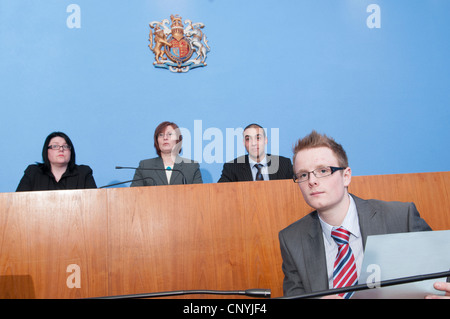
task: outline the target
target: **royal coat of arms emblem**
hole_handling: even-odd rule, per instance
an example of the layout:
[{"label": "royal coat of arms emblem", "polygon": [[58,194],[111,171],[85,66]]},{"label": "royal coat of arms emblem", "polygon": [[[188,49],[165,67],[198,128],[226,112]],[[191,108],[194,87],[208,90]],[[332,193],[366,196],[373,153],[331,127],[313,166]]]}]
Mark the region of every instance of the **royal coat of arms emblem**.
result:
[{"label": "royal coat of arms emblem", "polygon": [[160,21],[154,21],[149,24],[150,28],[149,37],[150,44],[148,46],[155,56],[154,66],[158,68],[164,68],[176,73],[185,72],[195,68],[206,66],[206,60],[207,54],[210,50],[206,36],[202,31],[204,24],[199,22],[193,24],[191,20],[185,20],[183,26],[182,19],[179,15],[170,15],[171,22],[167,19]]}]

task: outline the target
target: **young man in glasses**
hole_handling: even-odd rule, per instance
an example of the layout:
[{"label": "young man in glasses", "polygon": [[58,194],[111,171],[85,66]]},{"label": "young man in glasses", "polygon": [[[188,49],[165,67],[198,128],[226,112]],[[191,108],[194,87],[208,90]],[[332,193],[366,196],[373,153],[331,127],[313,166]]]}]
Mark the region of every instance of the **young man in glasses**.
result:
[{"label": "young man in glasses", "polygon": [[[368,235],[432,230],[421,217],[413,203],[387,202],[376,200],[364,200],[348,193],[348,187],[351,181],[351,172],[345,150],[331,138],[314,131],[298,141],[294,149],[294,181],[298,183],[304,199],[315,211],[287,227],[279,233],[280,247],[283,260],[282,266],[284,274],[283,290],[285,296],[300,295],[339,287],[355,285],[361,268],[365,243]],[[347,255],[336,263],[346,263],[341,269],[354,269],[345,273],[335,266],[336,257],[339,253]],[[343,235],[347,239],[349,248],[345,251],[335,237]],[[350,297],[350,293],[340,297]],[[336,282],[340,277],[342,282]]]}]

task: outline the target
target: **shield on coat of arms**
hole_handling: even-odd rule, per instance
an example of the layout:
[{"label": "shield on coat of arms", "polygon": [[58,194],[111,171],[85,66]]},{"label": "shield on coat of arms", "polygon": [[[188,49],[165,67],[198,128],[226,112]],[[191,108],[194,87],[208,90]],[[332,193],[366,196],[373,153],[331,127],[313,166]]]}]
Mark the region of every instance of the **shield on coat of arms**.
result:
[{"label": "shield on coat of arms", "polygon": [[169,59],[173,61],[178,63],[182,63],[188,60],[192,56],[193,52],[191,48],[190,44],[184,37],[179,40],[178,40],[174,38],[170,39],[169,37],[168,42],[172,45],[170,46],[165,46],[166,53]]}]

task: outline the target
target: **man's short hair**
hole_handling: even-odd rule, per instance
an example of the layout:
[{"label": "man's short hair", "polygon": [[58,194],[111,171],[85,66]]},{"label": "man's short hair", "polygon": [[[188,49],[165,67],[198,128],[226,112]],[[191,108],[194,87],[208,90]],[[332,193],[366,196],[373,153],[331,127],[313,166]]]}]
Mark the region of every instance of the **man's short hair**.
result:
[{"label": "man's short hair", "polygon": [[313,130],[310,134],[298,140],[293,149],[294,157],[293,155],[293,160],[294,166],[296,157],[299,151],[307,149],[323,147],[327,147],[331,149],[337,158],[339,167],[348,167],[348,159],[346,153],[341,144],[337,143],[334,139],[324,134],[321,134]]},{"label": "man's short hair", "polygon": [[263,133],[265,137],[265,131],[263,127],[258,124],[254,123],[247,125],[244,129],[244,131],[248,129],[249,128],[258,128],[262,129],[264,133]]}]

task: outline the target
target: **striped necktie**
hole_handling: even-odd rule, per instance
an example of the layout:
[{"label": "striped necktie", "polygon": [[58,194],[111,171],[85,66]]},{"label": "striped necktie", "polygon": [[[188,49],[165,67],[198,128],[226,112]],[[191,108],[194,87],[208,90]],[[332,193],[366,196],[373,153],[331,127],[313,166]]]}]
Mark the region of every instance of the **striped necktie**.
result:
[{"label": "striped necktie", "polygon": [[[333,287],[336,288],[352,286],[357,284],[357,274],[355,260],[351,249],[349,244],[350,232],[345,229],[341,227],[332,231],[331,235],[333,239],[334,239],[338,246],[338,252],[335,261],[334,265],[333,278]],[[352,296],[353,292],[352,292],[338,294],[342,297],[347,299]]]},{"label": "striped necktie", "polygon": [[261,172],[261,170],[263,166],[262,164],[258,163],[253,166],[256,167],[258,171],[257,172],[255,180],[257,181],[264,180],[263,176]]}]

